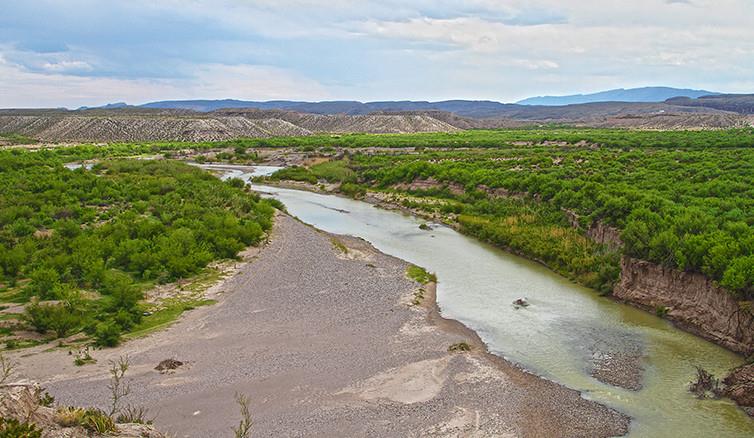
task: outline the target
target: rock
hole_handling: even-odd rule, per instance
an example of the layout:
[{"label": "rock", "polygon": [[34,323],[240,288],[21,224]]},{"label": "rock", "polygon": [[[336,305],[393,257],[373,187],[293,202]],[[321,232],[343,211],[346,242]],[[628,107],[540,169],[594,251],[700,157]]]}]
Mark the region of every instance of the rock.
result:
[{"label": "rock", "polygon": [[[102,436],[78,426],[63,427],[55,421],[57,407],[41,405],[41,396],[44,392],[38,384],[24,381],[11,384],[0,385],[0,417],[8,419],[14,419],[22,423],[33,423],[42,433],[42,438],[85,438]],[[106,435],[111,438],[165,438],[167,436],[154,429],[151,425],[128,423],[116,424],[116,431]]]},{"label": "rock", "polygon": [[174,370],[178,368],[183,365],[183,362],[173,359],[167,359],[160,362],[154,369],[161,372],[161,373],[165,373],[169,371]]},{"label": "rock", "polygon": [[743,408],[749,415],[754,416],[754,364],[749,364],[740,367],[734,370],[723,380],[724,388],[724,394],[733,400]]},{"label": "rock", "polygon": [[527,298],[520,298],[512,302],[514,306],[517,309],[524,307],[528,307],[530,305],[526,299]]}]

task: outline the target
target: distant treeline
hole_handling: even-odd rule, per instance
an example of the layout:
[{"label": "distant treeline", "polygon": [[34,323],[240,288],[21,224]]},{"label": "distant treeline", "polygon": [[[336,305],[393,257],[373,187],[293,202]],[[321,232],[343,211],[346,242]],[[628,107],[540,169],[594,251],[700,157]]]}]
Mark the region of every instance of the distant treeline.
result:
[{"label": "distant treeline", "polygon": [[746,129],[679,131],[643,131],[620,129],[605,129],[553,127],[491,130],[471,130],[448,133],[378,134],[357,134],[323,135],[241,139],[215,142],[165,142],[115,143],[104,145],[85,144],[73,147],[60,148],[55,155],[68,160],[145,154],[184,149],[251,148],[276,148],[293,147],[313,151],[320,148],[500,148],[547,144],[581,145],[628,149],[635,148],[689,149],[728,148],[743,148],[754,147],[754,128]]}]

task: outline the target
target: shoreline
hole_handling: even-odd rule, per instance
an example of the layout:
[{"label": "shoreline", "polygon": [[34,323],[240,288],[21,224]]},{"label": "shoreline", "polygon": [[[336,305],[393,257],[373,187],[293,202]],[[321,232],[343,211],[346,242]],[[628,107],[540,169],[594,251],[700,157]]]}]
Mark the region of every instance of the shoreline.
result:
[{"label": "shoreline", "polygon": [[[603,383],[627,390],[638,391],[643,387],[644,369],[640,362],[643,353],[639,351],[613,353],[605,357],[595,357],[590,375]],[[368,203],[378,208],[397,212],[441,224],[465,235],[458,224],[441,217],[436,216],[416,208],[407,207],[378,195],[389,194],[384,192],[368,191],[364,197],[357,199],[345,195],[337,190],[337,184],[328,184],[324,190],[319,186],[299,181],[279,180],[281,181],[265,181],[264,185],[289,189],[306,191],[319,194],[336,196]],[[740,352],[729,348],[723,343],[715,342],[714,338],[705,335],[702,330],[675,318],[669,317],[662,317],[663,321],[667,321],[679,330],[691,334],[728,350],[742,358],[747,357]],[[586,287],[553,269],[545,262],[509,247],[503,247],[487,241],[481,240],[474,236],[468,236],[483,243],[538,264],[559,276],[581,287]],[[599,295],[615,303],[631,306],[651,315],[655,314],[654,309],[648,305],[615,296],[611,293],[606,295]],[[746,406],[740,405],[747,413]],[[730,369],[728,373],[733,372],[737,369]],[[596,294],[600,293],[588,287]]]},{"label": "shoreline", "polygon": [[[46,377],[51,392],[65,401],[82,400],[103,404],[103,366],[108,358],[131,351],[134,362],[134,379],[139,382],[136,397],[149,407],[160,406],[167,418],[158,417],[157,426],[169,431],[178,424],[184,433],[210,433],[227,427],[235,411],[231,398],[218,395],[247,388],[256,397],[251,410],[259,418],[256,429],[273,433],[284,418],[295,423],[292,429],[304,433],[349,432],[353,435],[367,434],[365,427],[380,427],[382,419],[398,422],[396,431],[378,429],[386,435],[425,432],[438,436],[452,436],[459,432],[509,436],[615,436],[627,433],[630,418],[607,407],[583,398],[579,392],[535,375],[491,353],[472,329],[440,315],[433,286],[425,286],[427,294],[420,306],[407,305],[417,284],[405,277],[406,262],[380,252],[359,238],[329,234],[280,214],[268,246],[236,276],[224,281],[222,288],[228,290],[223,300],[215,306],[190,312],[170,328],[112,350],[96,352],[100,363],[89,368],[62,366],[63,375]],[[329,302],[328,306],[346,306],[336,315],[315,315],[322,309],[309,303],[302,309],[290,300],[302,300],[301,295],[281,296],[291,282],[264,278],[285,264],[285,270],[310,269],[294,266],[284,257],[303,257],[321,266],[333,275],[359,285],[365,281],[372,285],[356,293],[349,287],[338,292],[341,301]],[[222,383],[203,382],[197,394],[198,377],[237,362],[225,371],[254,364],[279,370],[281,359],[288,362],[300,353],[313,354],[311,360],[301,364],[304,376],[283,378],[279,371],[267,377],[241,374]],[[268,316],[270,323],[279,324],[281,331],[249,326],[244,320],[265,314],[271,309],[247,312],[237,303],[253,298],[244,296],[252,292],[262,294],[255,299],[272,300],[309,319],[300,322],[281,309]],[[165,376],[152,370],[158,357],[168,356],[170,350],[183,351],[177,358],[189,364]],[[219,355],[225,343],[241,346],[251,362],[223,361]],[[315,294],[306,300],[328,299],[315,291],[329,278],[293,283]],[[43,361],[51,363],[49,352],[25,358],[24,370]],[[471,353],[448,353],[448,345],[462,341],[472,344]],[[338,325],[337,336],[311,332],[311,324],[324,324],[322,331]],[[351,253],[339,255],[329,240],[340,239]],[[300,338],[314,336],[313,344],[329,345],[330,351],[310,350],[309,340]],[[342,362],[358,361],[361,365],[352,367],[333,360],[332,355],[339,355],[345,343]],[[324,361],[325,369],[346,367],[339,372],[318,373],[314,365]],[[205,346],[219,351],[218,355],[205,352],[197,344],[206,338],[214,340]],[[315,254],[299,254],[301,245],[310,246]],[[213,412],[210,426],[202,422],[208,409]],[[280,337],[286,330],[303,331],[301,335]],[[308,392],[313,380],[319,382],[320,390]],[[192,358],[192,350],[213,363]],[[324,257],[323,247],[335,253],[334,258]],[[394,415],[407,409],[422,421],[409,415]],[[292,404],[301,407],[295,414],[287,412]],[[297,421],[310,414],[321,420]],[[264,359],[268,354],[281,358],[272,361]],[[253,282],[270,283],[267,287],[257,286]],[[375,313],[388,319],[375,321]],[[301,377],[306,385],[293,384]],[[364,275],[348,275],[354,269]],[[240,336],[251,329],[259,332]]]}]

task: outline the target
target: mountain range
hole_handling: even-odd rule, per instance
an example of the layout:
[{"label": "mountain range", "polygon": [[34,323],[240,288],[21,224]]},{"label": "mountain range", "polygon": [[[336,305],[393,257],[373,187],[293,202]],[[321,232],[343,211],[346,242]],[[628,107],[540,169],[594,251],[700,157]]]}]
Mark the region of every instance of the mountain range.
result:
[{"label": "mountain range", "polygon": [[[522,106],[561,106],[577,104],[612,102],[647,103],[663,102],[668,99],[681,97],[692,98],[719,94],[702,90],[679,89],[666,87],[647,87],[643,88],[610,90],[592,94],[555,97],[536,97],[522,100],[515,104],[484,100],[450,100],[434,102],[424,101],[378,101],[365,103],[357,101],[334,101],[312,102],[280,100],[270,101],[248,101],[231,99],[215,100],[172,100],[151,102],[133,107],[151,109],[173,109],[206,112],[231,108],[236,109],[281,110],[315,114],[333,114],[364,115],[379,112],[436,111],[450,112],[463,117],[480,118],[500,117],[502,115],[523,110]],[[94,108],[79,108],[82,109],[100,109],[133,108],[127,104],[120,102]]]},{"label": "mountain range", "polygon": [[556,106],[600,102],[663,102],[668,99],[680,97],[697,98],[704,96],[720,94],[704,90],[682,89],[667,87],[641,87],[643,88],[623,89],[615,89],[589,94],[579,94],[563,96],[541,96],[528,98],[517,102],[518,104],[525,105]]}]

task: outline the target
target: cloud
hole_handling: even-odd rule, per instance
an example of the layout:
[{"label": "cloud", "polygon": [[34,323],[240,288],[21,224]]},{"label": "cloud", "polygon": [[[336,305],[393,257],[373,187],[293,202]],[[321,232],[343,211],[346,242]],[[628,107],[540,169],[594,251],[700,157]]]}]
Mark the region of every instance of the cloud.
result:
[{"label": "cloud", "polygon": [[[754,75],[754,2],[747,0],[648,0],[587,2],[580,0],[223,0],[101,2],[93,0],[40,0],[33,2],[8,2],[0,16],[0,54],[12,75],[0,76],[0,87],[20,99],[19,85],[31,80],[43,88],[25,88],[28,102],[55,102],[60,105],[94,104],[83,99],[140,101],[181,97],[291,98],[404,99],[474,98],[512,100],[532,94],[556,94],[645,85],[675,85],[726,91],[752,91],[744,87]],[[20,101],[2,94],[0,105]],[[85,89],[92,83],[102,91]]]},{"label": "cloud", "polygon": [[27,71],[0,58],[0,107],[32,108],[37,107],[60,107],[61,103],[70,108],[104,104],[117,101],[136,103],[166,99],[194,99],[198,98],[215,99],[229,98],[269,100],[298,98],[314,100],[322,100],[330,97],[325,88],[315,81],[276,67],[260,66],[236,66],[213,64],[199,66],[194,77],[176,80],[158,79],[121,79],[101,77],[73,76],[57,73],[48,74]]}]

